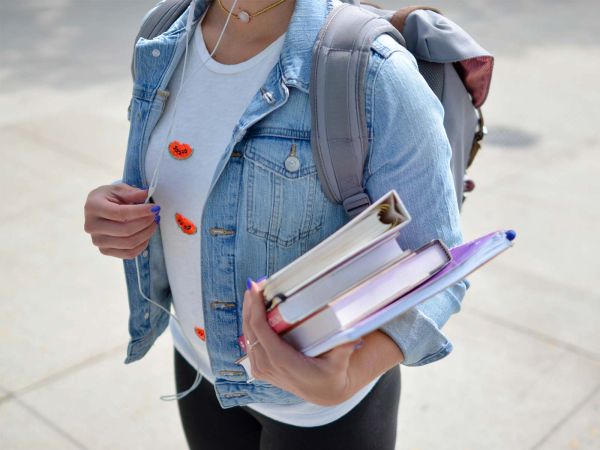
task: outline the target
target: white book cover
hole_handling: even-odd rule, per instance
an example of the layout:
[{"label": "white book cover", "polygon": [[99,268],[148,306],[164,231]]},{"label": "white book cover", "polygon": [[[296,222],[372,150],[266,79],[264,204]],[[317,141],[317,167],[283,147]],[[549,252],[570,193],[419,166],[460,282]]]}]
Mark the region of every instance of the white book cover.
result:
[{"label": "white book cover", "polygon": [[398,236],[400,229],[410,222],[411,218],[395,190],[391,190],[330,236],[289,264],[270,276],[266,281],[263,289],[263,293],[270,309],[280,302],[276,298],[285,299],[349,259],[369,248],[373,247],[386,240],[392,239]]},{"label": "white book cover", "polygon": [[411,252],[402,250],[396,239],[386,241],[372,249],[356,256],[305,287],[288,298],[277,306],[278,312],[282,320],[290,324],[299,321],[326,305],[335,297],[339,296],[345,291],[366,280],[379,269],[409,256]]}]

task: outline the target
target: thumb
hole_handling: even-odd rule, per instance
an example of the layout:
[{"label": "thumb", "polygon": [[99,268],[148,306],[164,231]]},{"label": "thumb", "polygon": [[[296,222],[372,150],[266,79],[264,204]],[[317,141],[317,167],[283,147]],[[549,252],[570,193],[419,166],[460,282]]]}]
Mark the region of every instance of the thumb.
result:
[{"label": "thumb", "polygon": [[148,193],[148,189],[141,189],[125,184],[121,184],[116,186],[114,193],[121,201],[122,203],[129,204],[134,204],[143,203],[146,199]]}]

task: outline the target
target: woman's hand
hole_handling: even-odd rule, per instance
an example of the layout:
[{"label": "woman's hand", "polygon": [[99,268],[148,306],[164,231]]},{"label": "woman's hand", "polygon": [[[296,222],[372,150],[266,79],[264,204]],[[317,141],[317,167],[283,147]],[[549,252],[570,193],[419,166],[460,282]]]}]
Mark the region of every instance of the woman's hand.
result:
[{"label": "woman's hand", "polygon": [[160,206],[152,204],[144,204],[148,190],[138,189],[123,183],[112,185],[103,185],[89,192],[84,208],[85,218],[84,230],[91,235],[92,243],[97,246],[102,254],[125,259],[132,259],[141,253],[146,247],[160,220],[159,212]]},{"label": "woman's hand", "polygon": [[252,343],[258,340],[258,344],[248,351],[253,377],[270,383],[290,392],[309,402],[325,406],[336,405],[349,398],[354,393],[349,370],[350,358],[360,340],[341,345],[317,357],[309,357],[299,352],[272,330],[267,321],[264,298],[260,289],[262,283],[257,284],[250,280],[251,288],[245,292],[243,307],[243,336]]}]

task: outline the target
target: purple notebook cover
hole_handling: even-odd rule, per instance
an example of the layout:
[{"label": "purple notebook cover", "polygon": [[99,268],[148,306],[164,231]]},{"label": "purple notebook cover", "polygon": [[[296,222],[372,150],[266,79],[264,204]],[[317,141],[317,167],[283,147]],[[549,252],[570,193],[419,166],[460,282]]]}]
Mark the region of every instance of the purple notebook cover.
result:
[{"label": "purple notebook cover", "polygon": [[423,287],[429,284],[453,270],[455,267],[460,265],[474,255],[478,251],[480,247],[495,236],[499,232],[495,231],[477,239],[450,249],[450,252],[452,256],[452,260],[440,271],[426,282],[419,287]]},{"label": "purple notebook cover", "polygon": [[[392,303],[369,316],[347,329],[341,331],[332,337],[303,350],[307,356],[315,356],[340,344],[357,338],[373,330],[389,320],[448,287],[458,281],[440,280],[447,275],[451,280],[458,275],[451,272],[462,273],[459,279],[465,278],[468,274],[476,270],[510,247],[515,236],[514,230],[506,231],[495,231],[479,238],[450,249],[452,260],[441,270],[435,275],[411,291],[407,293]],[[477,262],[475,266],[469,260],[475,256]],[[487,253],[481,254],[482,248],[488,246]],[[496,241],[496,249],[492,251],[489,249],[495,245],[492,241]],[[460,266],[468,262],[469,268]],[[439,279],[440,283],[436,283]]]}]

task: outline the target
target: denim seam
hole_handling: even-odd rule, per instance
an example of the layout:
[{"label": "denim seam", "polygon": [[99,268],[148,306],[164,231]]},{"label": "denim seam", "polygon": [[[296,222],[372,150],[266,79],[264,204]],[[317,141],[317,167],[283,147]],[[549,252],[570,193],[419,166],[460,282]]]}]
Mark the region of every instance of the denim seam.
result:
[{"label": "denim seam", "polygon": [[418,361],[414,363],[408,364],[404,364],[409,367],[414,367],[428,364],[436,361],[441,359],[446,356],[451,352],[453,348],[452,344],[448,341],[444,346],[437,351],[429,355],[422,358]]},{"label": "denim seam", "polygon": [[248,160],[266,170],[284,178],[294,180],[307,177],[318,172],[315,164],[300,169],[296,172],[291,172],[275,163],[259,156],[254,149],[252,144],[248,143],[245,151],[243,157]]},{"label": "denim seam", "polygon": [[[386,58],[382,59],[373,78],[372,91],[370,102],[372,104],[372,108],[370,108],[370,117],[373,118],[375,109],[376,106],[374,101],[375,95],[375,89],[377,85],[377,81],[380,74],[385,64],[389,60],[389,56],[399,50],[395,50],[389,54]],[[372,158],[372,153],[370,150],[368,153],[367,170],[368,177],[372,175],[372,168],[371,164]],[[372,141],[374,141],[376,137],[376,131],[374,125],[371,120],[371,133]],[[363,186],[366,185],[366,180],[363,181]]]},{"label": "denim seam", "polygon": [[310,130],[297,130],[289,128],[271,127],[251,127],[246,136],[249,137],[270,137],[291,138],[308,141],[311,139],[311,134]]}]

